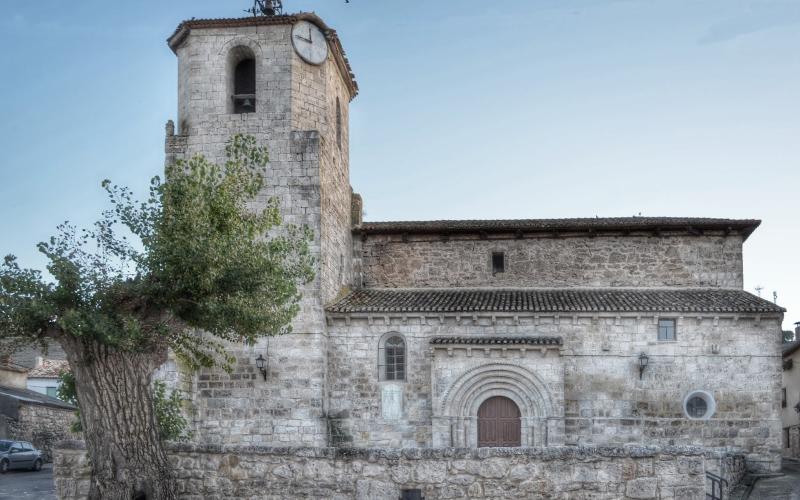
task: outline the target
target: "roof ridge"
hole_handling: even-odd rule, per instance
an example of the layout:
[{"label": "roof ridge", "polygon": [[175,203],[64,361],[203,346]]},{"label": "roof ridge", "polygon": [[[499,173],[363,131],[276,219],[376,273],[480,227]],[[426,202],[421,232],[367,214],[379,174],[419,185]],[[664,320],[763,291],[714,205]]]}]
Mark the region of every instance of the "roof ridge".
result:
[{"label": "roof ridge", "polygon": [[682,230],[694,234],[702,234],[703,230],[723,231],[727,234],[733,231],[739,231],[745,239],[762,223],[757,219],[743,219],[688,217],[633,217],[560,218],[556,219],[466,219],[411,221],[389,221],[363,222],[353,228],[353,232],[363,234],[390,234],[411,233],[415,234],[496,233],[544,233],[587,232],[591,234],[598,232],[625,232],[650,231],[658,233],[662,230]]},{"label": "roof ridge", "polygon": [[728,221],[751,222],[760,221],[757,219],[736,219],[720,217],[696,217],[692,216],[688,217],[670,216],[628,216],[616,217],[612,216],[610,217],[565,217],[543,218],[476,218],[454,219],[418,219],[396,220],[370,221],[363,221],[362,224],[419,223],[450,222],[505,222],[534,221],[596,221],[619,220],[639,220],[643,221],[650,220],[672,220],[717,221]]}]

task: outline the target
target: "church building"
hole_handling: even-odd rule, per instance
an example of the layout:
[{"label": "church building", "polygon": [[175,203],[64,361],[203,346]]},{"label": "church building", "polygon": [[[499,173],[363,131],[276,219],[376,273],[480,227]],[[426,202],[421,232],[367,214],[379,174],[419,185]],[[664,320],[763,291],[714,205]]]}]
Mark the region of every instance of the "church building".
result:
[{"label": "church building", "polygon": [[214,161],[223,160],[226,141],[237,132],[253,135],[270,153],[267,182],[257,202],[278,199],[286,223],[311,227],[317,278],[303,289],[302,309],[290,335],[265,339],[255,346],[230,346],[237,360],[233,373],[212,370],[182,374],[175,360],[161,372],[190,394],[195,441],[223,445],[395,448],[563,447],[589,445],[694,445],[743,453],[752,470],[778,470],[781,451],[781,326],[784,309],[743,290],[743,245],[760,224],[758,220],[662,217],[367,222],[362,219],[362,198],[352,190],[349,179],[349,106],[359,87],[336,32],[314,13],[184,21],[167,41],[178,60],[178,125],[167,125],[167,162],[202,154]]}]

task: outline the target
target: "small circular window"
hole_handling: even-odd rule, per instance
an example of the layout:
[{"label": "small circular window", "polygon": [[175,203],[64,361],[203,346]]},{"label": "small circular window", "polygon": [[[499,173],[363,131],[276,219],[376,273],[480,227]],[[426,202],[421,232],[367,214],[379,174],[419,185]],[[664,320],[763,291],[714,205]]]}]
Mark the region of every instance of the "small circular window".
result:
[{"label": "small circular window", "polygon": [[684,410],[685,414],[689,419],[696,420],[705,420],[712,417],[716,408],[715,402],[713,397],[709,392],[703,391],[693,391],[684,399]]}]

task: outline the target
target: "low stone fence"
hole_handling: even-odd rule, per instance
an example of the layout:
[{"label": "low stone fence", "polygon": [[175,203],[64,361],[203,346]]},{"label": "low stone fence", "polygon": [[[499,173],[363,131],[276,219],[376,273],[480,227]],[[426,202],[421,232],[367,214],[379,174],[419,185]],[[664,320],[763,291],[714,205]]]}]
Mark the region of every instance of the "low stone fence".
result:
[{"label": "low stone fence", "polygon": [[15,418],[7,418],[0,414],[0,419],[5,420],[5,432],[0,434],[0,438],[4,438],[30,442],[38,449],[42,451],[44,461],[48,463],[53,461],[53,449],[56,444],[66,439],[81,439],[80,433],[72,433],[70,429],[76,418],[74,409],[61,408],[38,404],[19,403]]},{"label": "low stone fence", "polygon": [[[543,498],[562,499],[591,498],[595,500],[626,499],[705,499],[705,454],[701,447],[591,447],[378,450],[374,449],[284,448],[178,445],[170,447],[170,457],[175,469],[177,487],[182,499],[199,500],[245,498],[252,499],[316,498],[332,499],[397,500],[404,489],[419,489],[426,499],[471,497],[493,499]],[[90,474],[83,442],[64,442],[57,449],[54,473],[59,499],[85,499]]]},{"label": "low stone fence", "polygon": [[705,465],[706,471],[712,473],[725,480],[725,483],[721,485],[722,498],[728,499],[730,492],[734,489],[737,484],[741,482],[748,470],[748,466],[745,455],[739,453],[731,452],[710,451],[705,453]]}]

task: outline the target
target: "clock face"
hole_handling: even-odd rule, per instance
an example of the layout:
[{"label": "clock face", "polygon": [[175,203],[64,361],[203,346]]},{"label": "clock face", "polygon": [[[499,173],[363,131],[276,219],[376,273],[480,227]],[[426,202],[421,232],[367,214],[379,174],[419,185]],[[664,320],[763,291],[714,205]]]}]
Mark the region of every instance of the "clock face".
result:
[{"label": "clock face", "polygon": [[309,64],[318,65],[322,64],[327,59],[328,51],[328,45],[326,37],[319,27],[309,21],[301,20],[294,25],[292,31],[292,42],[295,49],[300,57]]}]

